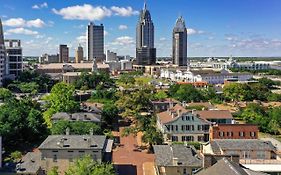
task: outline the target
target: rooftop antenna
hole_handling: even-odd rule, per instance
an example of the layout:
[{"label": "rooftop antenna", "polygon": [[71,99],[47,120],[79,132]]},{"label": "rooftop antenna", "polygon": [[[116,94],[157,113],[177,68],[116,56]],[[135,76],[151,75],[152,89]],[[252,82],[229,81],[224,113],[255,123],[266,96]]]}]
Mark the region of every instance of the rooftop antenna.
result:
[{"label": "rooftop antenna", "polygon": [[146,0],[144,0],[144,5],[143,9],[146,10],[147,9]]}]

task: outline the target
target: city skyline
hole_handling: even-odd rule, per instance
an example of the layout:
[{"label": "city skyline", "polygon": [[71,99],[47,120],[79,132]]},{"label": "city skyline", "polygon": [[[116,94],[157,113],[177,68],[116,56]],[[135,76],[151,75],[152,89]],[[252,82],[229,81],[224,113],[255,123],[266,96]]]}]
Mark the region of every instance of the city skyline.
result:
[{"label": "city skyline", "polygon": [[[232,54],[234,56],[280,56],[281,44],[281,33],[279,29],[281,26],[281,21],[278,17],[281,9],[281,2],[277,0],[241,0],[233,1],[221,0],[205,1],[201,0],[197,1],[193,0],[188,1],[180,0],[176,1],[168,0],[163,3],[159,1],[147,1],[149,11],[152,13],[155,30],[155,47],[157,50],[157,56],[171,56],[172,52],[172,31],[176,19],[181,15],[184,17],[188,31],[188,56],[228,56]],[[63,43],[69,45],[70,49],[70,56],[74,56],[74,52],[80,42],[85,50],[85,33],[87,24],[91,21],[98,25],[102,23],[105,28],[105,50],[109,49],[121,55],[128,55],[135,56],[135,28],[139,13],[143,6],[144,1],[140,0],[132,2],[128,0],[120,1],[91,1],[87,0],[54,2],[50,1],[30,1],[24,2],[17,0],[11,1],[3,1],[0,10],[0,15],[3,22],[5,35],[5,39],[21,39],[24,55],[34,55],[38,56],[46,52],[52,54],[57,53],[59,44]],[[95,12],[93,13],[83,13],[85,12]]]}]

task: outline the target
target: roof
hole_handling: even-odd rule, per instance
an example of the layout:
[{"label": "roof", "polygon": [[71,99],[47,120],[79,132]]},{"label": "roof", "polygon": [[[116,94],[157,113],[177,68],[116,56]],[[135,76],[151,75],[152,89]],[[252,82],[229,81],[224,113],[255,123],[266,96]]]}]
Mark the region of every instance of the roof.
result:
[{"label": "roof", "polygon": [[178,101],[172,98],[165,98],[167,99],[159,100],[155,100],[151,102],[155,104],[158,103],[178,103]]},{"label": "roof", "polygon": [[[176,119],[180,116],[178,116],[178,111],[181,115],[183,113],[190,112],[190,111],[186,109],[182,106],[180,104],[176,104],[176,105],[168,110],[157,114],[158,117],[162,124],[163,123],[167,123]],[[173,118],[173,113],[176,116],[174,117]]]},{"label": "roof", "polygon": [[229,159],[223,158],[217,162],[217,163],[210,167],[195,174],[198,175],[217,175],[221,174],[226,175],[266,175],[265,173],[259,172],[255,172],[246,168],[239,164],[228,160]]},{"label": "roof", "polygon": [[231,111],[225,110],[204,110],[202,111],[195,111],[194,113],[199,115],[201,117],[199,118],[208,119],[233,119],[233,117],[231,113],[229,112]]},{"label": "roof", "polygon": [[[155,154],[156,160],[156,165],[159,166],[184,166],[197,167],[201,167],[202,165],[202,160],[197,157],[196,153],[193,149],[188,147],[181,144],[176,144],[174,145],[154,145],[153,147]],[[173,160],[177,160],[177,162],[175,165],[175,161]]]},{"label": "roof", "polygon": [[16,169],[17,173],[22,173],[37,174],[40,168],[40,164],[41,152],[37,151],[38,152],[28,152],[21,160],[19,164],[18,162]]},{"label": "roof", "polygon": [[102,135],[49,135],[46,140],[39,146],[39,150],[48,149],[59,149],[57,150],[64,149],[104,149],[106,146],[106,136]]},{"label": "roof", "polygon": [[97,122],[101,122],[101,115],[93,113],[85,112],[76,113],[70,114],[64,112],[60,112],[55,114],[54,114],[51,119],[54,120],[63,120],[76,121],[80,121]]},{"label": "roof", "polygon": [[203,106],[209,109],[214,109],[215,107],[209,102],[193,102],[185,104],[188,106]]},{"label": "roof", "polygon": [[[38,65],[38,69],[61,69],[65,66],[71,66],[75,69],[92,69],[93,67],[93,63],[91,62],[88,62],[84,63],[56,63],[44,64],[40,64]],[[101,69],[105,68],[109,68],[109,66],[110,65],[106,64],[97,63],[97,67]]]},{"label": "roof", "polygon": [[214,152],[217,152],[219,148],[219,150],[256,150],[273,151],[277,149],[272,145],[273,144],[269,141],[265,141],[257,139],[215,139],[211,141],[210,142],[211,146]]}]

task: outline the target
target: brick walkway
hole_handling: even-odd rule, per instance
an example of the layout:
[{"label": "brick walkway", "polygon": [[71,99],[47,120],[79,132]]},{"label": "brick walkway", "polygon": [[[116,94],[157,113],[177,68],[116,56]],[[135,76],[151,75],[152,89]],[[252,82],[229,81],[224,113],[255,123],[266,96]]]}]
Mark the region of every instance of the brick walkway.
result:
[{"label": "brick walkway", "polygon": [[[154,162],[154,154],[149,154],[144,151],[143,152],[138,150],[137,149],[137,142],[136,138],[131,135],[127,137],[120,137],[120,146],[116,148],[113,152],[113,164],[115,165],[119,175],[143,175],[143,163],[148,162]],[[118,135],[120,134],[115,132],[114,135]],[[122,129],[123,128],[119,129],[122,130]]]}]

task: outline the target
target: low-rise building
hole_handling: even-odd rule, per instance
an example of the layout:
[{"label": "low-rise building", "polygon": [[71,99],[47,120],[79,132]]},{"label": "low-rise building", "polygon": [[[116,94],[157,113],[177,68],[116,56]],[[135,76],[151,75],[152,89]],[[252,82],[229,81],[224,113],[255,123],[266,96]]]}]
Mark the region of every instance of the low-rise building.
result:
[{"label": "low-rise building", "polygon": [[29,153],[26,155],[24,157],[17,166],[17,174],[22,175],[28,174],[31,175],[37,175],[46,174],[54,167],[58,167],[58,171],[62,174],[72,165],[75,160],[80,158],[86,155],[90,156],[92,159],[98,162],[107,161],[111,161],[111,156],[113,140],[106,139],[106,136],[90,135],[51,135],[40,145],[38,149],[38,153]]},{"label": "low-rise building", "polygon": [[264,141],[256,139],[215,139],[211,141],[203,146],[202,151],[204,154],[225,155],[239,155],[240,157],[240,161],[254,159],[276,159],[276,149],[271,142],[267,141]]},{"label": "low-rise building", "polygon": [[171,108],[170,108],[166,111],[157,114],[157,126],[163,134],[164,136],[164,140],[165,142],[176,141],[182,142],[187,141],[192,141],[205,142],[209,140],[209,127],[211,123],[204,119],[202,119],[197,115],[187,110],[180,105],[178,104]]},{"label": "low-rise building", "polygon": [[190,147],[180,144],[181,145],[176,144],[174,145],[154,145],[153,147],[155,154],[155,164],[156,170],[158,175],[191,175],[195,174],[193,172],[202,167],[202,161],[196,153],[196,152],[197,151]]},{"label": "low-rise building", "polygon": [[55,114],[51,117],[51,120],[54,122],[61,120],[74,121],[93,122],[96,123],[100,123],[101,121],[101,116],[100,114],[85,112],[76,113],[70,114],[64,112],[60,112]]},{"label": "low-rise building", "polygon": [[213,123],[222,124],[232,124],[234,122],[232,114],[227,110],[204,110],[200,111],[194,111],[194,113],[200,116],[200,118],[207,120]]},{"label": "low-rise building", "polygon": [[223,158],[219,160],[213,165],[196,173],[196,175],[234,175],[268,175],[265,173],[259,172],[250,170],[237,162],[232,161],[226,158]]},{"label": "low-rise building", "polygon": [[174,107],[178,102],[176,100],[169,98],[161,100],[159,100],[155,101],[157,100],[152,101],[153,109],[156,113],[157,113],[161,112],[166,111],[170,108]]},{"label": "low-rise building", "polygon": [[62,76],[62,80],[63,82],[68,84],[72,84],[80,78],[81,74],[81,72],[65,72],[67,73],[63,73]]},{"label": "low-rise building", "polygon": [[259,130],[257,125],[253,124],[217,124],[210,127],[210,140],[217,139],[258,139],[258,134]]},{"label": "low-rise building", "polygon": [[253,78],[253,75],[249,73],[242,73],[232,72],[225,70],[215,71],[211,69],[198,69],[194,70],[175,68],[161,68],[160,73],[160,77],[162,78],[169,79],[173,81],[197,82],[205,82],[209,84],[223,84],[225,80],[230,79],[235,79],[240,82],[247,81]]}]

